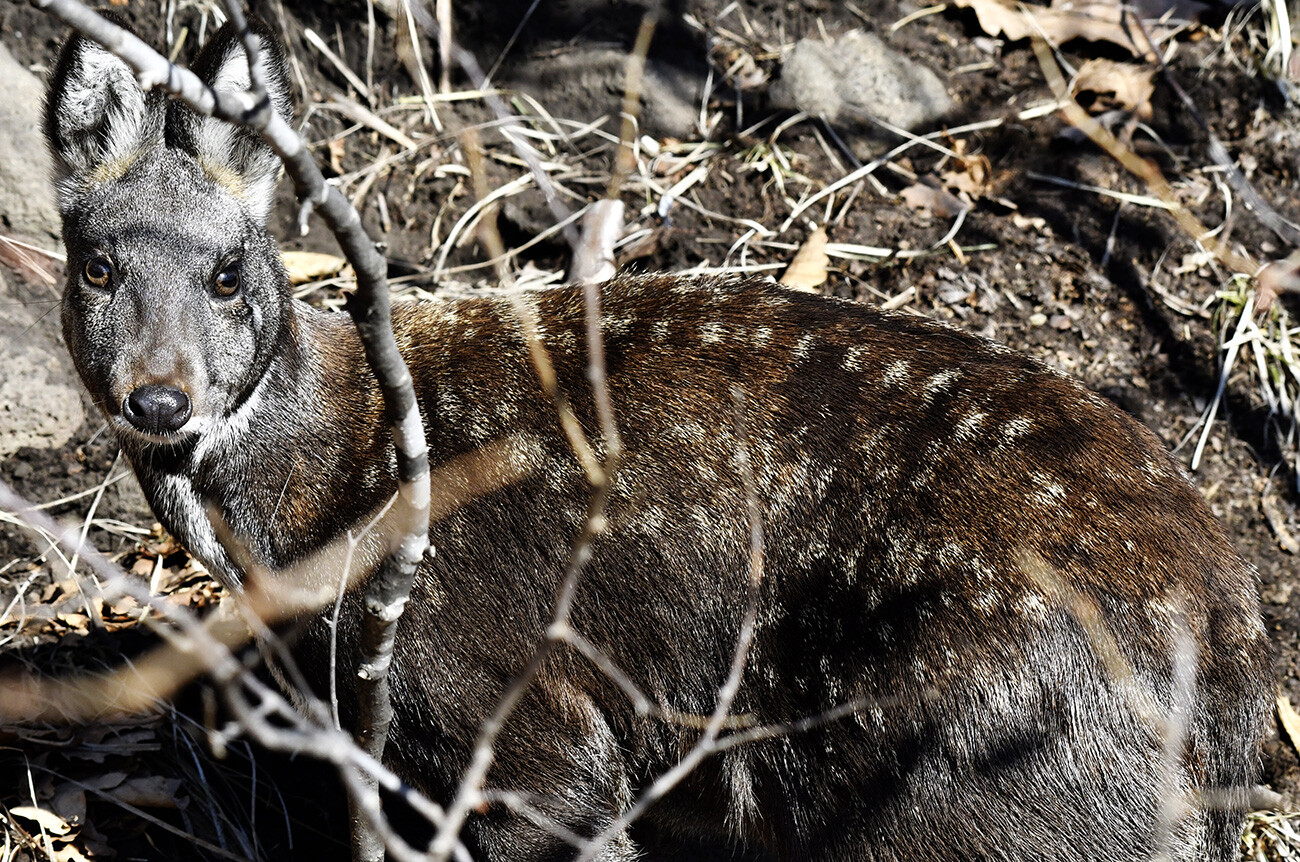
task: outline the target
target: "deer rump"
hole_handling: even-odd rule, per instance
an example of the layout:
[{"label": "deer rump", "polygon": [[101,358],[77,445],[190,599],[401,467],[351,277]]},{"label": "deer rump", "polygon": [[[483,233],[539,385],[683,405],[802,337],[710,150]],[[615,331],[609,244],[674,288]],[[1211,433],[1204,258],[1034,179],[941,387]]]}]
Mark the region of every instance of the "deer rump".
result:
[{"label": "deer rump", "polygon": [[[1250,569],[1236,556],[1204,503],[1150,432],[1073,381],[994,344],[937,324],[743,279],[623,276],[602,286],[602,327],[613,408],[625,446],[602,532],[579,582],[571,624],[655,702],[679,715],[709,715],[732,663],[752,572],[749,507],[741,456],[751,464],[764,539],[757,629],[736,700],[737,728],[799,725],[714,754],[644,816],[658,843],[712,844],[790,860],[1233,858],[1266,714],[1267,646]],[[139,91],[129,69],[89,41],[71,39],[53,78],[46,113],[68,249],[64,333],[83,380],[121,442],[159,519],[227,582],[240,575],[202,513],[213,505],[262,564],[281,569],[361,523],[393,493],[393,457],[378,392],[349,321],[293,300],[266,224],[277,165],[258,139]],[[396,646],[390,761],[408,781],[445,803],[454,791],[480,726],[540,642],[591,492],[534,372],[510,301],[491,297],[398,306],[393,328],[413,374],[434,465],[508,437],[527,441],[521,479],[437,522]],[[600,833],[699,738],[698,726],[639,714],[614,683],[574,649],[556,649],[504,728],[488,780],[490,803],[466,827],[470,848],[488,860],[566,858],[575,850],[540,818],[582,837]],[[589,385],[581,290],[560,287],[525,295],[579,422],[601,446]],[[228,27],[215,35],[193,65],[215,88],[240,89],[248,80],[243,50]],[[273,103],[287,116],[289,100],[279,48],[263,33]],[[327,633],[317,625],[299,650],[307,666],[324,674]],[[637,836],[622,831],[598,853],[602,860],[640,859]],[[355,643],[355,614],[340,633],[346,656]]]}]

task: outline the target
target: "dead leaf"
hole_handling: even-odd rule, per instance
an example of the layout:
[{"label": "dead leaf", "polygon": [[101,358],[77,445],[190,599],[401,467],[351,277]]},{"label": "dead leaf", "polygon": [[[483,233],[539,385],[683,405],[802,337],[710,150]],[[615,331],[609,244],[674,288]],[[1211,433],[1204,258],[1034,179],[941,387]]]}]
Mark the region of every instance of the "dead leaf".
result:
[{"label": "dead leaf", "polygon": [[75,844],[69,843],[54,849],[52,858],[54,862],[90,862],[87,858]]},{"label": "dead leaf", "polygon": [[89,623],[89,619],[85,614],[77,612],[66,612],[57,614],[58,621],[69,628],[78,631],[83,631],[87,629]]},{"label": "dead leaf", "polygon": [[1091,93],[1095,96],[1088,109],[1093,115],[1118,108],[1133,112],[1142,119],[1149,119],[1152,115],[1151,98],[1154,92],[1154,68],[1100,58],[1088,59],[1080,68],[1072,86],[1072,93],[1077,97],[1082,94]]},{"label": "dead leaf", "polygon": [[10,814],[36,823],[47,833],[58,836],[65,835],[71,832],[73,828],[70,824],[57,814],[45,809],[29,806],[20,806],[9,809]]},{"label": "dead leaf", "polygon": [[331,170],[338,176],[344,173],[342,161],[346,151],[346,143],[344,138],[336,138],[327,142],[328,159]]},{"label": "dead leaf", "polygon": [[924,181],[920,181],[900,191],[900,196],[905,203],[912,208],[925,211],[941,218],[950,218],[967,208],[967,204],[958,197],[945,189]]},{"label": "dead leaf", "polygon": [[780,281],[786,286],[808,292],[818,292],[817,287],[824,283],[828,277],[827,269],[829,260],[826,250],[828,239],[825,227],[819,226],[809,236],[795,254]]},{"label": "dead leaf", "polygon": [[1300,251],[1295,251],[1287,259],[1271,262],[1260,271],[1256,278],[1257,288],[1257,312],[1261,314],[1266,312],[1282,293],[1300,293]]},{"label": "dead leaf", "polygon": [[[1150,52],[1144,38],[1141,48],[1137,47],[1123,27],[1120,4],[1112,2],[1071,2],[1067,0],[1054,0],[1050,7],[1028,6],[1014,0],[952,0],[956,6],[974,10],[980,26],[987,34],[1015,41],[1041,35],[1057,45],[1076,39],[1112,42],[1139,57]],[[1174,33],[1177,28],[1149,22],[1147,27],[1152,39],[1158,43]]]},{"label": "dead leaf", "polygon": [[85,790],[82,786],[72,783],[67,783],[60,786],[50,803],[51,808],[68,823],[79,825],[85,822],[86,816],[86,801]]},{"label": "dead leaf", "polygon": [[103,606],[103,613],[121,617],[133,617],[140,613],[141,605],[133,596],[123,595],[115,598],[110,602],[105,602]]},{"label": "dead leaf", "polygon": [[1277,698],[1276,705],[1279,720],[1285,733],[1293,746],[1300,752],[1300,716],[1293,707],[1287,695],[1280,693]]},{"label": "dead leaf", "polygon": [[110,792],[112,797],[122,802],[139,807],[156,808],[177,808],[179,804],[178,795],[182,783],[180,779],[168,779],[157,776],[131,778]]},{"label": "dead leaf", "polygon": [[946,189],[966,195],[973,199],[983,196],[988,189],[992,173],[991,164],[987,157],[980,155],[960,157],[951,161],[952,167],[940,175],[940,181]]},{"label": "dead leaf", "polygon": [[337,275],[346,264],[346,260],[339,256],[322,253],[299,251],[285,251],[281,256],[291,284],[299,284]]},{"label": "dead leaf", "polygon": [[120,785],[128,778],[125,772],[117,771],[86,778],[81,782],[86,789],[94,791],[103,791],[111,789]]}]

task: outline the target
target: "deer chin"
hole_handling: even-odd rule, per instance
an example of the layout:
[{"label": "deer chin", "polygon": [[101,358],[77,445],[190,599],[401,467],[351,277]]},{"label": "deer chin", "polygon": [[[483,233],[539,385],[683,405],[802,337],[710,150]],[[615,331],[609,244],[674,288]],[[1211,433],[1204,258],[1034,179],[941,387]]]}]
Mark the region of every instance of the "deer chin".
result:
[{"label": "deer chin", "polygon": [[205,417],[193,416],[179,429],[159,434],[147,432],[138,428],[119,413],[110,416],[110,424],[119,439],[133,440],[137,443],[153,447],[172,447],[189,444],[202,436],[204,426],[210,423]]}]

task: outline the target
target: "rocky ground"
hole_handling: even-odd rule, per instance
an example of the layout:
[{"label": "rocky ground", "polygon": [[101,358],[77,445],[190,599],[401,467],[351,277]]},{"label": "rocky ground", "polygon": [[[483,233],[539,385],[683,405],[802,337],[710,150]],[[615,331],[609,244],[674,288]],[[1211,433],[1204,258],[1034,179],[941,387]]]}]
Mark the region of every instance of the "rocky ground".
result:
[{"label": "rocky ground", "polygon": [[[1156,194],[1063,120],[1017,16],[995,2],[964,2],[929,9],[907,0],[680,1],[661,20],[648,65],[638,161],[622,191],[630,220],[619,263],[642,270],[741,269],[779,274],[818,224],[829,229],[827,292],[913,310],[1005,342],[1072,374],[1146,423],[1183,459],[1242,554],[1259,568],[1264,614],[1274,640],[1279,694],[1300,705],[1300,591],[1295,590],[1299,526],[1294,415],[1300,372],[1291,344],[1296,306],[1288,297],[1257,322],[1241,316],[1251,288],[1189,238]],[[555,218],[492,125],[493,113],[457,69],[448,77],[460,100],[434,97],[431,119],[383,9],[376,14],[374,60],[366,62],[369,27],[363,3],[259,3],[260,12],[283,28],[308,140],[389,251],[400,292],[413,295],[485,281],[492,273],[470,231],[472,199],[456,132],[480,122],[512,269],[537,276],[567,265]],[[1255,266],[1293,251],[1300,214],[1300,63],[1280,56],[1266,9],[1182,1],[1142,7],[1153,18],[1169,7],[1180,25],[1157,29],[1169,72],[1162,76],[1098,3],[1091,19],[1041,9],[1039,27],[1058,40],[1079,101],[1172,184],[1168,195]],[[83,398],[58,333],[59,247],[39,129],[40,93],[63,30],[23,3],[0,2],[0,234],[0,246],[0,478],[71,523],[141,572],[166,567],[179,588],[201,595],[184,553],[151,532],[152,518],[94,409]],[[643,13],[637,3],[543,0],[527,19],[528,3],[455,1],[455,34],[512,98],[571,209],[603,194],[611,170],[625,60]],[[45,549],[0,523],[0,645],[59,644],[87,629],[72,589]],[[148,38],[187,54],[212,21],[212,4],[130,1],[115,6]],[[1300,803],[1300,766],[1292,739],[1279,730],[1266,746],[1265,775],[1288,811]],[[298,237],[287,192],[276,226],[292,250],[335,251],[322,227]],[[165,763],[189,756],[186,742],[154,737],[147,779],[171,782]],[[337,305],[346,280],[327,275],[301,289],[313,301]],[[1258,193],[1262,205],[1247,206],[1229,165]],[[1293,226],[1270,229],[1258,215],[1270,209]],[[142,840],[131,846],[141,858],[160,858]],[[65,786],[45,774],[37,795]],[[937,134],[919,143],[897,127]],[[1212,140],[1222,141],[1228,158],[1216,161]],[[1235,332],[1241,348],[1223,349]]]}]

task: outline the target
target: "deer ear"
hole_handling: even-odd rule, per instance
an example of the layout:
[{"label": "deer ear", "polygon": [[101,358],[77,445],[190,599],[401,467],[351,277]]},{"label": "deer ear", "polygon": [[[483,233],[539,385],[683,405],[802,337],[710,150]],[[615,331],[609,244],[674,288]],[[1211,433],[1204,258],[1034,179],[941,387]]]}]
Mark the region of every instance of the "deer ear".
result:
[{"label": "deer ear", "polygon": [[[264,224],[271,208],[275,183],[281,166],[278,157],[256,133],[212,117],[200,116],[178,102],[169,106],[167,132],[169,143],[191,154],[210,178],[227,189],[243,203],[255,221]],[[248,91],[250,79],[246,52],[238,31],[228,22],[212,36],[191,65],[192,71],[220,94]],[[287,121],[292,121],[292,106],[283,52],[276,37],[264,23],[250,18],[249,25],[260,41],[257,63],[274,109]]]},{"label": "deer ear", "polygon": [[45,101],[45,134],[54,159],[60,209],[68,212],[82,192],[122,176],[138,159],[162,142],[165,108],[162,93],[142,91],[130,66],[98,44],[77,34],[64,43]]}]

